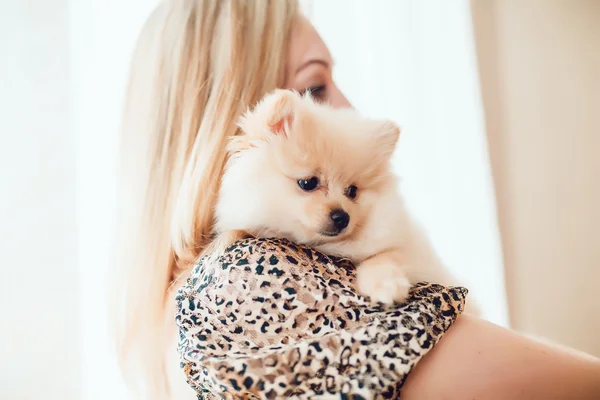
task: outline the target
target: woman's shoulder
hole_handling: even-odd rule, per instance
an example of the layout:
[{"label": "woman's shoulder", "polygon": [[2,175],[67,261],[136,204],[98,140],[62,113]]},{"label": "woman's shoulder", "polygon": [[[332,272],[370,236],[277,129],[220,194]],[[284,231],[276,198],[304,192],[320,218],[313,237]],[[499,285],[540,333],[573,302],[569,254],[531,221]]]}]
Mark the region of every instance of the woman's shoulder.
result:
[{"label": "woman's shoulder", "polygon": [[355,269],[351,261],[330,257],[314,249],[297,245],[286,239],[247,238],[236,242],[223,251],[206,254],[195,264],[186,286],[197,286],[199,281],[212,282],[213,288],[215,283],[232,285],[239,290],[250,292],[258,292],[271,291],[280,285],[284,289],[290,286],[301,286],[303,282],[314,280],[315,276],[319,276],[324,284],[342,285],[351,283],[355,276]]},{"label": "woman's shoulder", "polygon": [[[180,289],[177,298],[177,321],[180,335],[179,348],[188,380],[196,391],[226,392],[234,394],[249,393],[273,394],[282,398],[291,397],[291,389],[317,394],[325,389],[368,396],[370,392],[396,392],[396,386],[438,339],[462,310],[466,290],[424,283],[416,286],[405,304],[388,307],[373,302],[354,291],[355,269],[350,262],[333,258],[282,239],[245,239],[234,244],[224,251],[207,255],[198,262],[186,284]],[[374,379],[379,383],[378,387],[366,387]],[[275,368],[279,371],[277,375],[271,374]]]},{"label": "woman's shoulder", "polygon": [[[355,269],[351,262],[331,257],[312,249],[297,245],[285,239],[248,238],[236,242],[223,251],[206,254],[195,264],[185,285],[181,287],[177,298],[179,302],[191,296],[213,300],[218,296],[237,297],[246,301],[257,299],[262,302],[262,296],[269,295],[268,301],[278,301],[282,299],[280,292],[297,295],[312,290],[312,296],[327,297],[327,292],[336,289],[344,289],[349,292],[355,278]],[[212,304],[221,304],[217,301]]]},{"label": "woman's shoulder", "polygon": [[[329,313],[339,320],[345,320],[342,310],[354,309],[355,321],[371,320],[378,313],[372,311],[387,308],[380,304],[374,303],[356,291],[356,269],[349,260],[331,257],[311,248],[297,245],[285,239],[248,238],[236,242],[223,251],[205,255],[195,265],[185,284],[179,289],[177,297],[178,311],[186,307],[196,310],[206,307],[215,312],[227,314],[234,308],[233,303],[237,303],[237,308],[251,308],[258,309],[268,307],[274,310],[282,309],[278,318],[293,318],[299,310],[305,310],[310,314]],[[432,314],[427,320],[443,317],[454,318],[463,311],[467,289],[460,287],[447,287],[432,283],[423,282],[414,286],[405,306],[418,304],[425,313]],[[352,321],[346,321],[342,326],[352,325]]]},{"label": "woman's shoulder", "polygon": [[282,264],[302,265],[315,264],[324,265],[333,264],[340,265],[344,268],[354,268],[350,261],[328,256],[314,249],[304,246],[298,245],[286,239],[272,238],[248,238],[237,241],[222,252],[208,256],[213,260],[234,260],[244,265],[245,262],[252,263],[274,265]]}]

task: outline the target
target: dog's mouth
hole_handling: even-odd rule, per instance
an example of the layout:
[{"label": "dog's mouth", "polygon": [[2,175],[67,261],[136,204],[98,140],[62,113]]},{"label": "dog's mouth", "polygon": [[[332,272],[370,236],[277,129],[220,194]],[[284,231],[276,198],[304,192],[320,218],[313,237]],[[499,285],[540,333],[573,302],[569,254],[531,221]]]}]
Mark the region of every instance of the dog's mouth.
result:
[{"label": "dog's mouth", "polygon": [[328,237],[336,237],[340,235],[342,233],[340,232],[334,232],[326,231],[322,231],[319,233],[323,236]]},{"label": "dog's mouth", "polygon": [[343,230],[324,230],[319,232],[320,235],[330,238],[334,238],[340,236],[341,234],[346,232],[346,229],[341,229]]}]

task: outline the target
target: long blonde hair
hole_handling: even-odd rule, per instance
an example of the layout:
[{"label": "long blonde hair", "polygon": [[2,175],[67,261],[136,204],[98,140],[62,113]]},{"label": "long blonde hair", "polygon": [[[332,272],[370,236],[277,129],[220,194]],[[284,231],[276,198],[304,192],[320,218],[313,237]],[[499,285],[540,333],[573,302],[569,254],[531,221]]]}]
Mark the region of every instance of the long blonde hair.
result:
[{"label": "long blonde hair", "polygon": [[210,244],[213,221],[213,210],[226,156],[225,149],[228,138],[238,133],[236,121],[247,106],[255,103],[266,93],[284,84],[284,65],[290,29],[298,13],[296,0],[173,0],[160,5],[149,18],[140,35],[133,58],[124,116],[120,159],[118,267],[114,297],[118,353],[127,380],[143,399],[169,399],[170,393],[166,370],[167,338],[173,334],[174,310],[168,296],[169,287]]}]

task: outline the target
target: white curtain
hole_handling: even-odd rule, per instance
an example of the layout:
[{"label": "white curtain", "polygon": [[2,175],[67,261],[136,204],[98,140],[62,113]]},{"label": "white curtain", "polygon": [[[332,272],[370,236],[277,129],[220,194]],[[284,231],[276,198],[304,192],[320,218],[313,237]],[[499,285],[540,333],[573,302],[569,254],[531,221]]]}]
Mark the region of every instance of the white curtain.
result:
[{"label": "white curtain", "polygon": [[335,61],[335,79],[355,107],[366,115],[390,118],[399,123],[403,131],[394,160],[408,204],[427,229],[436,248],[446,263],[468,288],[481,305],[485,315],[491,321],[506,326],[508,322],[499,231],[497,227],[494,192],[491,175],[480,95],[469,4],[469,0],[371,0],[303,0],[302,5],[331,51]]},{"label": "white curtain", "polygon": [[77,139],[77,183],[78,257],[81,299],[82,373],[82,399],[87,400],[124,400],[129,398],[119,371],[108,316],[108,295],[109,271],[114,265],[114,244],[116,217],[116,171],[119,131],[124,97],[130,62],[134,45],[142,25],[158,1],[152,0],[79,0],[69,2],[69,17],[71,45],[72,103],[73,121]]}]

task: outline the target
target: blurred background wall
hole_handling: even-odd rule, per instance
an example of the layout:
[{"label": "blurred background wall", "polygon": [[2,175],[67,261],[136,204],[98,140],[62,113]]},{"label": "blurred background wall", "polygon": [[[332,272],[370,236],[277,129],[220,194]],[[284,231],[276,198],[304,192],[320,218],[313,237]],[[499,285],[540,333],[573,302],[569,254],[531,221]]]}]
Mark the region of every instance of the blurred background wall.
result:
[{"label": "blurred background wall", "polygon": [[502,236],[507,293],[511,325],[516,329],[551,339],[600,356],[600,46],[600,0],[473,0],[472,9],[491,161],[496,188],[499,222]]},{"label": "blurred background wall", "polygon": [[0,398],[8,400],[35,399],[79,399],[80,384],[79,345],[80,337],[78,314],[80,302],[76,261],[77,253],[75,184],[75,136],[70,126],[68,0],[38,1],[0,1]]}]

